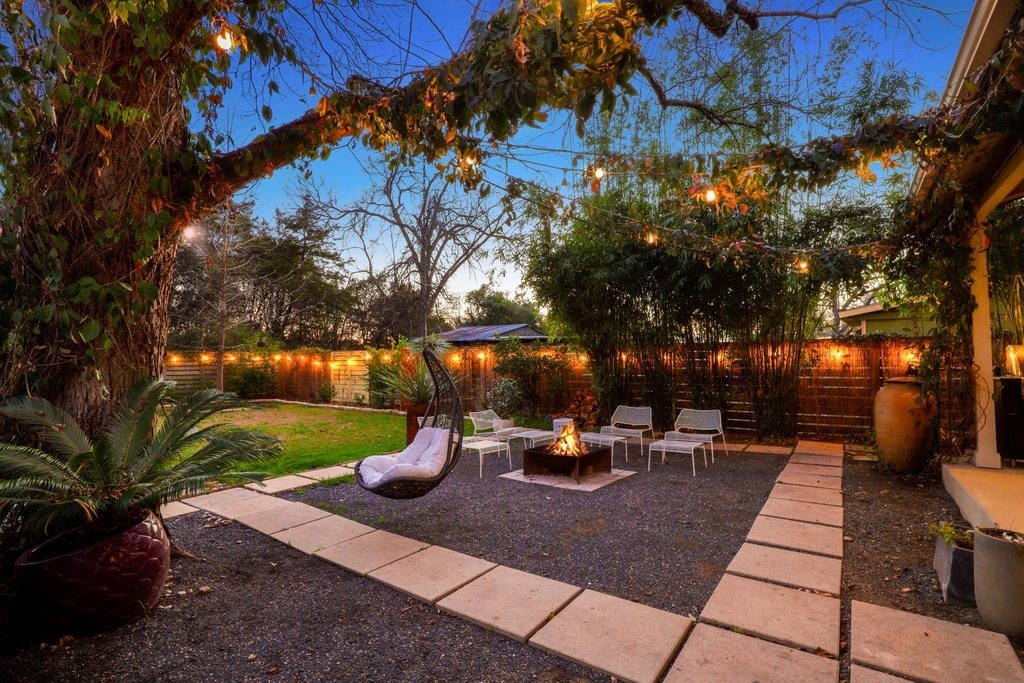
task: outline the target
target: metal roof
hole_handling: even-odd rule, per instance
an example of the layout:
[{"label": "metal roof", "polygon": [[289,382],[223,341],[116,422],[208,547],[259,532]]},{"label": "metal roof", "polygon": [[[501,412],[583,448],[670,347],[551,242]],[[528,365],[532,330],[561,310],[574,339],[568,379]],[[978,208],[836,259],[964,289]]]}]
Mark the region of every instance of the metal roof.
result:
[{"label": "metal roof", "polygon": [[452,343],[495,342],[505,338],[516,337],[525,340],[547,340],[547,335],[528,324],[506,324],[500,325],[466,326],[439,333],[438,336]]}]

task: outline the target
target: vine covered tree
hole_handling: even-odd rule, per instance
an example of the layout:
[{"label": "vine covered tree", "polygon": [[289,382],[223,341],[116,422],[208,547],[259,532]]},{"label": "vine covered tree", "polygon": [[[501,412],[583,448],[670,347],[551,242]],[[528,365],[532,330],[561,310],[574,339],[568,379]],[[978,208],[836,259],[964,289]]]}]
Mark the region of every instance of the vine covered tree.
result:
[{"label": "vine covered tree", "polygon": [[[0,310],[0,394],[29,393],[49,398],[92,433],[136,379],[162,372],[174,267],[182,230],[246,186],[285,165],[324,154],[344,140],[355,139],[401,163],[414,157],[451,162],[450,173],[471,186],[478,181],[485,148],[545,119],[548,107],[572,111],[581,131],[596,108],[611,109],[645,63],[641,40],[651,31],[671,26],[699,32],[713,42],[739,25],[753,31],[763,23],[815,17],[815,10],[762,11],[732,0],[625,0],[612,4],[528,1],[504,7],[472,23],[464,43],[445,58],[375,63],[373,49],[358,50],[362,40],[394,40],[384,4],[323,1],[297,7],[283,0],[207,2],[203,0],[6,3],[0,10],[0,287]],[[817,183],[864,162],[857,154],[877,155],[916,136],[919,149],[934,149],[934,141],[921,139],[929,121],[887,122],[883,133],[830,144],[826,153],[803,156],[787,149],[768,148],[759,160],[779,170],[768,181]],[[238,140],[217,125],[228,92],[242,92],[271,127],[250,139]],[[295,101],[312,91],[315,104],[292,121],[278,122],[267,98],[290,91]],[[999,93],[979,106],[1003,106],[1007,100]],[[838,6],[862,10],[869,0],[853,0]]]}]

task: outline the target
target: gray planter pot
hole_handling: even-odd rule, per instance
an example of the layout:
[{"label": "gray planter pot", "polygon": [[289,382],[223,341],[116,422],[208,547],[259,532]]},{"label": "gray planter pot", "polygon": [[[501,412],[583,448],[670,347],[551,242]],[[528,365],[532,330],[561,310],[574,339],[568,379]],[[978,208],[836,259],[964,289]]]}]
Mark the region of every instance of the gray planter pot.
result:
[{"label": "gray planter pot", "polygon": [[977,528],[974,535],[975,551],[974,556],[975,594],[978,609],[985,622],[991,629],[1016,638],[1024,637],[1024,534],[1017,532],[999,529]]},{"label": "gray planter pot", "polygon": [[935,551],[933,566],[937,573],[944,600],[948,604],[975,605],[974,572],[974,553],[972,549],[956,545],[947,544],[941,537],[936,537],[935,542]]}]

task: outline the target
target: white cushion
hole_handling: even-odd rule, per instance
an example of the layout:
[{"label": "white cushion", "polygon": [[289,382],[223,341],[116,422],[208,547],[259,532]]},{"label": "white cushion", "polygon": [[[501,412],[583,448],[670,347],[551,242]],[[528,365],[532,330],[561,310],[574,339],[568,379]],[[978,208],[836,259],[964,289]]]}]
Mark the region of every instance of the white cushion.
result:
[{"label": "white cushion", "polygon": [[[427,479],[439,475],[447,461],[448,430],[437,428],[425,428],[419,432],[411,445],[396,457],[388,456],[370,456],[364,459],[360,469],[364,483],[371,488],[397,478],[416,478]],[[417,452],[416,459],[403,462],[402,457],[409,457],[410,449],[418,442],[428,441],[423,449]],[[420,439],[421,434],[424,438]]]},{"label": "white cushion", "polygon": [[397,454],[396,458],[399,463],[414,463],[419,460],[421,454],[430,444],[435,432],[444,431],[438,428],[426,427],[419,430],[413,440],[404,450]]},{"label": "white cushion", "polygon": [[495,430],[499,430],[514,427],[515,423],[514,419],[493,419],[492,422],[492,428]]},{"label": "white cushion", "polygon": [[396,464],[396,457],[389,455],[374,455],[366,457],[362,460],[359,466],[360,475],[366,485],[370,487],[376,486],[383,474]]}]

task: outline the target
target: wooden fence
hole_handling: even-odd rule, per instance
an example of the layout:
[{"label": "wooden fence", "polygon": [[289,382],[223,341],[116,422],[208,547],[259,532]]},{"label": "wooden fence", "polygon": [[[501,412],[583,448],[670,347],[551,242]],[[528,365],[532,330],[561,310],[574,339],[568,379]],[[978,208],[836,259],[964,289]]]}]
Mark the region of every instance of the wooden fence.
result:
[{"label": "wooden fence", "polygon": [[[873,398],[887,378],[906,374],[909,365],[916,363],[919,340],[896,338],[858,340],[814,340],[804,343],[799,384],[798,433],[811,437],[841,437],[862,434],[871,428]],[[320,385],[328,381],[334,386],[336,402],[355,404],[369,402],[367,354],[361,350],[298,354],[283,353],[272,356],[226,357],[226,366],[271,363],[276,370],[277,388],[273,397],[298,400],[316,400]],[[457,381],[466,411],[484,408],[487,395],[495,381],[493,346],[460,347],[448,353],[446,361]],[[724,370],[727,384],[726,430],[734,432],[753,431],[753,411],[745,374],[739,365]],[[586,357],[548,346],[543,352],[560,354],[568,361],[570,371],[560,395],[547,397],[538,410],[553,415],[566,406],[577,391],[594,391]],[[170,353],[168,359],[166,377],[176,380],[183,391],[214,385],[215,359],[212,353],[185,359],[181,354]],[[693,404],[684,360],[672,359],[673,404],[670,413]],[[637,375],[630,401],[636,405],[647,404],[642,379]],[[944,406],[943,410],[970,411],[970,406]]]}]

